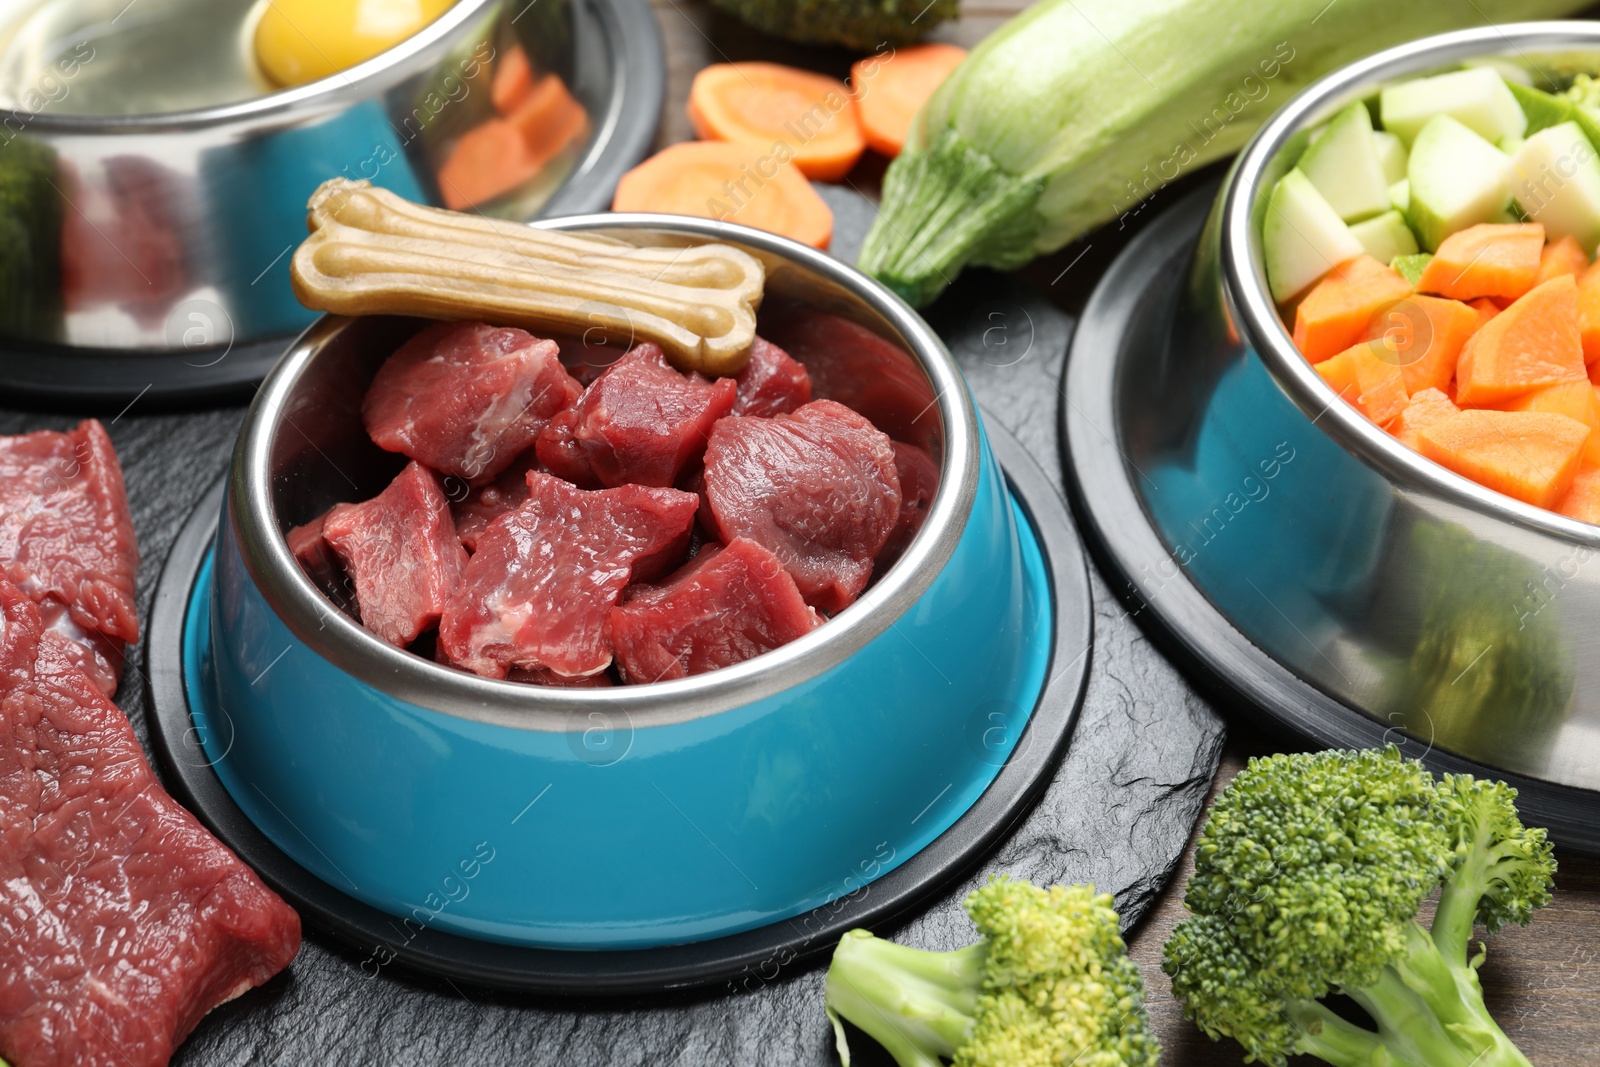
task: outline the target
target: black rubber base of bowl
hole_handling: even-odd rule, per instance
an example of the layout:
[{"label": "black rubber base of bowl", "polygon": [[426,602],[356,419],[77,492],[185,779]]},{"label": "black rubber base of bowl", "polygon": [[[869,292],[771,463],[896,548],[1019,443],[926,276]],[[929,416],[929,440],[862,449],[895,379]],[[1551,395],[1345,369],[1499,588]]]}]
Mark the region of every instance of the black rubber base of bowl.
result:
[{"label": "black rubber base of bowl", "polygon": [[[209,403],[245,401],[295,337],[290,335],[231,346],[184,351],[80,348],[0,337],[0,395],[8,404],[116,414],[137,400],[143,409],[155,406],[177,408]],[[575,88],[591,109],[597,136],[579,164],[539,213],[545,217],[608,211],[616,184],[651,149],[665,90],[664,48],[656,20],[646,0],[583,0],[572,5],[587,43],[578,50],[590,69],[577,70]]]},{"label": "black rubber base of bowl", "polygon": [[586,996],[646,993],[749,980],[758,984],[798,961],[830,951],[842,933],[859,925],[882,930],[967,875],[1028,812],[1048,784],[1066,749],[1086,685],[1092,629],[1090,593],[1081,542],[1056,486],[1015,438],[989,419],[989,440],[1017,499],[1031,521],[1044,553],[1057,626],[1046,685],[1012,756],[977,802],[939,838],[863,892],[844,897],[811,913],[740,934],[698,943],[642,950],[588,952],[530,948],[477,940],[429,929],[410,936],[396,918],[340,892],[302,868],[269,841],[237,807],[214,772],[193,730],[183,677],[182,634],[193,582],[215,533],[225,484],[220,483],[202,499],[175,540],[157,586],[145,648],[152,741],[171,791],[315,927],[359,951],[416,971],[498,989],[535,993]]},{"label": "black rubber base of bowl", "polygon": [[1145,511],[1121,441],[1115,394],[1122,361],[1140,346],[1165,343],[1179,286],[1186,277],[1191,253],[1218,188],[1213,184],[1182,199],[1127,246],[1100,281],[1080,319],[1070,350],[1062,384],[1071,403],[1061,405],[1063,451],[1073,506],[1087,532],[1090,549],[1113,577],[1110,584],[1166,652],[1216,695],[1221,706],[1243,710],[1269,725],[1286,728],[1321,747],[1375,747],[1392,741],[1439,772],[1467,773],[1504,780],[1519,790],[1518,806],[1528,824],[1548,827],[1551,839],[1574,851],[1600,855],[1600,793],[1546,782],[1467,760],[1413,738],[1316,688],[1257,646],[1180,570],[1176,577],[1160,576],[1158,589],[1140,562],[1170,555]]}]

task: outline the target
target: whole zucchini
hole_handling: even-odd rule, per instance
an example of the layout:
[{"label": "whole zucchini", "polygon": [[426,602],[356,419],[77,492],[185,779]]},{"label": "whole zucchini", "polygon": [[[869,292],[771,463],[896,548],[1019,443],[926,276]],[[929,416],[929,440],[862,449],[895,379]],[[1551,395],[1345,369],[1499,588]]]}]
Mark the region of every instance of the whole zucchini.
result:
[{"label": "whole zucchini", "polygon": [[1592,0],[1041,0],[983,41],[920,111],[904,151],[886,171],[881,208],[857,263],[918,307],[933,299],[967,263],[1010,270],[1062,246],[1095,226],[1135,212],[1145,198],[1186,172],[1236,151],[1271,113],[1321,74],[1392,44],[1451,29],[1563,15],[1587,7]]}]

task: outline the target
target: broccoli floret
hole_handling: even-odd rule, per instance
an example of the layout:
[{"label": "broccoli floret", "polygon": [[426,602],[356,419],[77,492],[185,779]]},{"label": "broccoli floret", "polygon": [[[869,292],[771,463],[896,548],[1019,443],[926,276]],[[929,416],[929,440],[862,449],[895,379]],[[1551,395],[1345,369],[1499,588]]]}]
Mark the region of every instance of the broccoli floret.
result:
[{"label": "broccoli floret", "polygon": [[[1468,957],[1475,922],[1492,934],[1508,923],[1527,924],[1534,910],[1548,902],[1555,864],[1544,830],[1523,827],[1515,806],[1516,791],[1502,783],[1449,774],[1439,780],[1392,745],[1382,750],[1321,752],[1253,759],[1217,799],[1198,841],[1195,869],[1184,900],[1193,917],[1177,925],[1165,946],[1163,966],[1189,1017],[1214,1039],[1227,1035],[1241,1043],[1250,1059],[1282,1067],[1290,1054],[1308,1054],[1339,1067],[1528,1067],[1528,1062],[1488,1014],[1477,975],[1485,950]],[[1321,1002],[1330,992],[1346,995],[1370,1016],[1370,1026],[1350,1021]],[[1431,930],[1416,921],[1417,908],[1437,890],[1441,896]]]},{"label": "broccoli floret", "polygon": [[835,1027],[841,1061],[849,1067],[849,1052],[840,1018],[846,1019],[883,1045],[901,1067],[938,1067],[944,1057],[959,1067],[1041,1067],[1071,1063],[1079,1067],[1155,1067],[1159,1048],[1149,1029],[1138,967],[1128,958],[1110,897],[1085,886],[1041,888],[1001,876],[969,895],[964,904],[983,940],[952,952],[929,952],[881,940],[862,929],[846,932],[836,950],[826,980],[826,1010]]},{"label": "broccoli floret", "polygon": [[713,0],[714,4],[761,31],[790,40],[809,43],[834,44],[869,52],[885,45],[907,45],[942,22],[959,16],[959,0],[780,0]]}]

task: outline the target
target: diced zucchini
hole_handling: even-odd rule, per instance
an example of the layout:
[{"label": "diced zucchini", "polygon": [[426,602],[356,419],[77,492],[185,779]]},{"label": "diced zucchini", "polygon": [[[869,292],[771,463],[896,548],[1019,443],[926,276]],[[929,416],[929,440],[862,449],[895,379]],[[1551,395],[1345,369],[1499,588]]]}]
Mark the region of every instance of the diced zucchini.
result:
[{"label": "diced zucchini", "polygon": [[1408,162],[1410,199],[1407,218],[1423,249],[1434,251],[1446,236],[1471,225],[1494,220],[1510,209],[1510,159],[1492,144],[1450,115],[1437,115],[1424,126],[1412,146]]},{"label": "diced zucchini", "polygon": [[1500,139],[1496,144],[1496,147],[1509,156],[1514,154],[1520,149],[1526,139],[1518,136],[1509,136]]},{"label": "diced zucchini", "polygon": [[1405,147],[1395,135],[1381,130],[1373,132],[1373,137],[1379,159],[1386,181],[1390,185],[1405,178],[1406,174],[1407,153]]},{"label": "diced zucchini", "polygon": [[1410,204],[1410,183],[1408,179],[1401,179],[1390,186],[1388,192],[1392,208],[1408,213]]},{"label": "diced zucchini", "polygon": [[1416,253],[1416,254],[1396,256],[1390,263],[1391,268],[1400,274],[1414,287],[1418,284],[1425,269],[1433,257],[1431,253]]},{"label": "diced zucchini", "polygon": [[1373,134],[1371,119],[1365,105],[1358,101],[1349,105],[1331,120],[1321,137],[1315,138],[1297,164],[1297,168],[1306,176],[1345,222],[1353,222],[1380,214],[1389,209],[1387,187]]},{"label": "diced zucchini", "polygon": [[1364,247],[1367,253],[1383,263],[1388,263],[1396,257],[1418,253],[1418,245],[1401,212],[1397,210],[1391,210],[1373,218],[1350,226],[1350,231]]},{"label": "diced zucchini", "polygon": [[1600,157],[1575,120],[1545,128],[1527,139],[1512,159],[1513,180],[1512,189],[1516,202],[1528,218],[1543,225],[1550,241],[1571,234],[1591,255],[1600,241]]},{"label": "diced zucchini", "polygon": [[1496,71],[1485,66],[1404,82],[1382,90],[1380,107],[1383,128],[1401,138],[1408,146],[1413,145],[1425,126],[1436,116],[1449,115],[1492,144],[1504,137],[1524,135],[1527,119],[1512,92]]},{"label": "diced zucchini", "polygon": [[1361,254],[1364,248],[1339,216],[1302,172],[1295,168],[1281,179],[1271,194],[1263,227],[1263,241],[1266,271],[1274,299],[1281,303],[1296,295],[1338,264]]},{"label": "diced zucchini", "polygon": [[1575,106],[1572,101],[1534,88],[1508,82],[1508,88],[1522,109],[1527,120],[1526,137],[1542,130],[1574,118]]}]

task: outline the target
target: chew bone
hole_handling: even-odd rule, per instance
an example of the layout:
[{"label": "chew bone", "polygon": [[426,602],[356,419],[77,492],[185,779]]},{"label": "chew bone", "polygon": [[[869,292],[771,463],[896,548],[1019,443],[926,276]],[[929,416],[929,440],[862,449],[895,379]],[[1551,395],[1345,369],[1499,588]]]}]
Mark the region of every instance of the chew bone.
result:
[{"label": "chew bone", "polygon": [[737,373],[746,362],[764,282],[763,266],[750,254],[716,242],[686,248],[640,247],[604,238],[556,232],[414,204],[367,182],[335,179],[323,183],[308,201],[308,237],[294,253],[290,274],[295,294],[307,308],[349,315],[396,314],[447,320],[480,319],[493,323],[598,335],[615,342],[655,341],[680,368],[716,376]]}]

